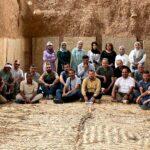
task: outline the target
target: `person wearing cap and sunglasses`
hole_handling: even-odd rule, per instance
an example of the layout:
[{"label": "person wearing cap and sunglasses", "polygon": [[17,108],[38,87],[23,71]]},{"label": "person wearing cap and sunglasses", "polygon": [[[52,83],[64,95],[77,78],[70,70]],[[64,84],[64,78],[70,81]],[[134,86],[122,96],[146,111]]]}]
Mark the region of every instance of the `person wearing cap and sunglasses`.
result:
[{"label": "person wearing cap and sunglasses", "polygon": [[47,63],[51,65],[51,67],[52,71],[56,71],[56,63],[55,65],[57,57],[53,47],[53,44],[49,41],[48,43],[47,41],[46,48],[43,53],[43,62],[44,60],[43,65],[43,72],[47,71],[46,70],[46,65]]},{"label": "person wearing cap and sunglasses", "polygon": [[13,83],[14,81],[14,95],[13,93],[14,97],[15,97],[19,91],[20,83],[24,78],[23,75],[23,71],[24,70],[20,69],[20,64],[19,60],[15,60],[14,63],[14,64],[11,70],[12,76],[14,79]]},{"label": "person wearing cap and sunglasses", "polygon": [[3,69],[1,70],[0,71],[0,76],[4,82],[4,86],[5,85],[7,89],[6,94],[6,98],[10,100],[14,97],[11,96],[13,95],[14,87],[14,83],[13,82],[14,80],[11,72],[12,66],[10,63],[6,63]]}]

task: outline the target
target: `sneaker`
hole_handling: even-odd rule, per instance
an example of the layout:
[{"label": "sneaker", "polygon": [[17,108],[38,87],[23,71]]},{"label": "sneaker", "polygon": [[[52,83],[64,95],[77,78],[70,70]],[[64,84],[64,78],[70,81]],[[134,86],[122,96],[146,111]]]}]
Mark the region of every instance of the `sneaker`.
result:
[{"label": "sneaker", "polygon": [[100,104],[101,103],[100,99],[95,99],[95,103]]},{"label": "sneaker", "polygon": [[127,104],[129,103],[129,100],[122,100],[122,103]]},{"label": "sneaker", "polygon": [[52,101],[56,104],[62,104],[64,102],[61,100],[55,99]]}]

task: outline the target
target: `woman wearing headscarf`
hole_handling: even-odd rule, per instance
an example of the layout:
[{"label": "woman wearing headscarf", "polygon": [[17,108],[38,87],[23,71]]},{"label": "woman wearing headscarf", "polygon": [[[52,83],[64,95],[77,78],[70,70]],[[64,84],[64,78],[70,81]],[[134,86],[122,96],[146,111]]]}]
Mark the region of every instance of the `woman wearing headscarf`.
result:
[{"label": "woman wearing headscarf", "polygon": [[97,46],[98,46],[97,42],[92,42],[91,45],[91,50],[89,50],[87,56],[88,54],[90,63],[92,63],[95,67],[96,69],[99,65],[100,61],[101,53]]},{"label": "woman wearing headscarf", "polygon": [[75,47],[72,51],[72,57],[71,66],[76,72],[77,70],[77,68],[80,63],[82,63],[82,58],[85,54],[86,56],[86,52],[83,48],[83,42],[82,41],[78,41],[77,46],[78,47]]},{"label": "woman wearing headscarf", "polygon": [[129,56],[129,60],[131,64],[130,67],[131,71],[134,72],[136,71],[134,70],[137,70],[138,63],[139,64],[145,65],[144,64],[146,60],[146,54],[144,50],[143,51],[142,46],[140,42],[135,42],[134,45],[134,49],[130,52]]},{"label": "woman wearing headscarf", "polygon": [[50,64],[50,65],[52,69],[52,71],[56,71],[56,64],[55,64],[57,57],[53,48],[53,44],[49,41],[48,43],[47,41],[46,48],[43,53],[43,72],[47,71],[46,70],[46,64]]},{"label": "woman wearing headscarf", "polygon": [[63,70],[64,63],[65,64],[70,64],[71,56],[71,54],[69,50],[67,50],[67,43],[66,42],[62,42],[61,45],[61,46],[57,53],[58,62],[58,66],[57,71],[59,75]]},{"label": "woman wearing headscarf", "polygon": [[115,68],[115,64],[116,52],[114,51],[113,44],[111,43],[106,43],[105,50],[102,51],[101,57],[101,61],[105,58],[107,58],[109,63],[109,66],[113,68],[114,69]]}]

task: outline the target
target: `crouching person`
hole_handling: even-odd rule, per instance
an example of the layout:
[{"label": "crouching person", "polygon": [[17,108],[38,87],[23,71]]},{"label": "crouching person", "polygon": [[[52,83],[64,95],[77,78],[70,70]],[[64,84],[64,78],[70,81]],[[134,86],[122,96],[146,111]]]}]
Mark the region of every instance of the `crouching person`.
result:
[{"label": "crouching person", "polygon": [[129,76],[129,72],[130,72],[129,68],[124,68],[122,71],[122,77],[118,78],[115,83],[112,93],[112,102],[122,102],[128,104],[126,103],[132,102],[133,92],[134,86],[135,88],[135,83],[134,79]]},{"label": "crouching person", "polygon": [[38,103],[40,99],[41,100],[43,97],[43,95],[41,94],[37,94],[38,87],[38,83],[33,80],[32,77],[31,73],[27,73],[26,78],[26,80],[22,81],[20,84],[20,92],[16,97],[16,101],[14,102],[22,104],[28,103],[31,104]]},{"label": "crouching person", "polygon": [[92,102],[100,103],[100,100],[102,96],[101,91],[101,82],[97,77],[96,79],[95,71],[91,70],[89,70],[88,73],[88,77],[83,80],[82,87],[82,94],[84,98],[85,102],[87,102],[91,100],[92,98]]},{"label": "crouching person", "polygon": [[137,98],[136,102],[139,104],[140,104],[141,109],[146,110],[150,110],[150,85],[148,89],[148,90],[143,93]]},{"label": "crouching person", "polygon": [[56,95],[56,99],[53,101],[56,103],[69,102],[77,100],[81,98],[82,96],[80,91],[81,79],[79,78],[75,75],[75,71],[72,69],[70,69],[69,72],[69,76],[66,81],[66,83],[63,89],[63,93],[62,94],[61,90],[57,90]]}]

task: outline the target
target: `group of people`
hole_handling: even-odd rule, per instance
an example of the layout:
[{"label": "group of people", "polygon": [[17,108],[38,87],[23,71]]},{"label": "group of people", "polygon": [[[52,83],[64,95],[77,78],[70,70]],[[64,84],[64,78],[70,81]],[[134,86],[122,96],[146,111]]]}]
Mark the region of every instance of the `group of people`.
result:
[{"label": "group of people", "polygon": [[124,46],[119,46],[119,52],[117,55],[114,49],[112,43],[107,43],[104,51],[99,51],[97,42],[91,42],[91,50],[87,51],[83,50],[83,42],[79,41],[76,46],[71,52],[67,48],[67,42],[62,42],[59,50],[55,51],[53,47],[53,43],[49,42],[46,44],[46,48],[43,53],[43,73],[41,76],[36,70],[36,66],[31,64],[29,72],[25,73],[20,69],[20,62],[16,59],[13,66],[8,62],[0,72],[0,102],[5,103],[10,100],[14,99],[16,103],[22,103],[20,104],[31,103],[38,103],[42,99],[53,99],[54,103],[61,103],[73,101],[78,100],[87,102],[92,101],[100,104],[101,98],[104,95],[110,95],[112,98],[112,102],[133,103],[138,103],[142,109],[150,109],[150,75],[149,71],[144,69],[144,65],[146,60],[146,54],[144,51],[140,42],[134,42],[134,49],[130,52],[129,56],[125,53],[126,51]]}]

